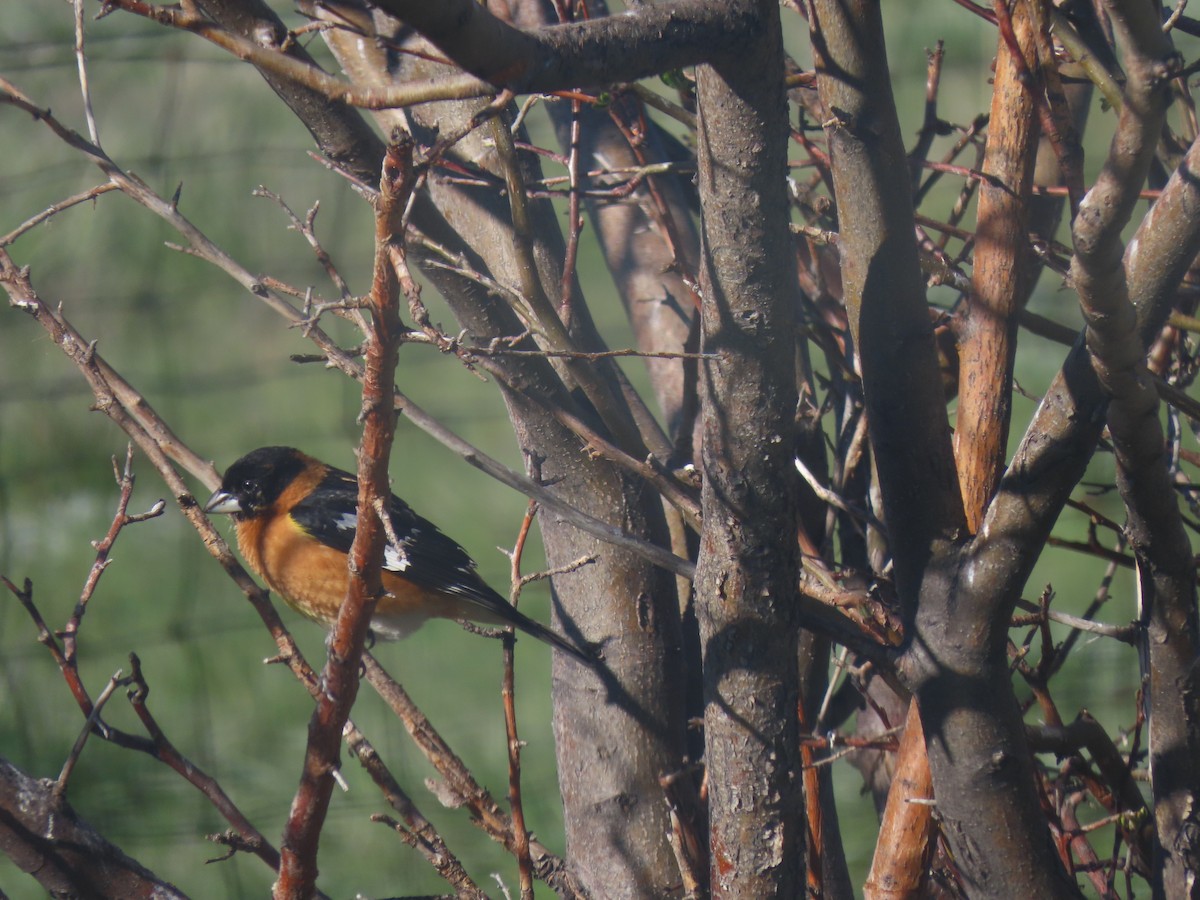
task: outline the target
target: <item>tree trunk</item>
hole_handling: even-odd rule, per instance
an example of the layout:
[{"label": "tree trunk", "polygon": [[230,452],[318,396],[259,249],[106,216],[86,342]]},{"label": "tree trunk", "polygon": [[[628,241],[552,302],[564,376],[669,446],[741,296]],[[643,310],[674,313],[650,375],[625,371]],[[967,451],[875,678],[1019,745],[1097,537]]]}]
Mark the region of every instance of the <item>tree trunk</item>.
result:
[{"label": "tree trunk", "polygon": [[804,822],[798,746],[797,610],[794,598],[798,571],[796,474],[793,462],[797,395],[793,337],[796,318],[796,283],[784,191],[786,134],[778,8],[774,2],[742,3],[758,15],[756,45],[748,56],[723,60],[697,70],[703,261],[701,270],[703,350],[718,357],[702,367],[704,515],[696,588],[704,662],[706,754],[710,809],[711,889],[714,897],[746,898],[797,897],[804,893]]}]

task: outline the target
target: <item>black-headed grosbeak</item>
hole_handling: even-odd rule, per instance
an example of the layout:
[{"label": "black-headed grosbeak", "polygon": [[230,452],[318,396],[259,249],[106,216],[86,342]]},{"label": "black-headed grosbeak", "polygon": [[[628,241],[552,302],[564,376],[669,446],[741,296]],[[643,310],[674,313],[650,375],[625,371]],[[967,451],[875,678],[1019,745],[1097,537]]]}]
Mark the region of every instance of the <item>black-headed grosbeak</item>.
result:
[{"label": "black-headed grosbeak", "polygon": [[[233,516],[239,549],[251,568],[297,612],[331,629],[348,588],[348,554],[356,532],[358,484],[354,476],[289,447],[262,447],[247,454],[228,467],[221,485],[205,505],[205,511]],[[389,541],[385,549],[382,579],[384,590],[372,618],[371,629],[379,639],[399,639],[415,631],[429,618],[465,619],[499,626],[512,626],[559,649],[591,667],[597,664],[593,657],[519,611],[484,582],[467,552],[393,494],[386,507],[396,542]]]}]

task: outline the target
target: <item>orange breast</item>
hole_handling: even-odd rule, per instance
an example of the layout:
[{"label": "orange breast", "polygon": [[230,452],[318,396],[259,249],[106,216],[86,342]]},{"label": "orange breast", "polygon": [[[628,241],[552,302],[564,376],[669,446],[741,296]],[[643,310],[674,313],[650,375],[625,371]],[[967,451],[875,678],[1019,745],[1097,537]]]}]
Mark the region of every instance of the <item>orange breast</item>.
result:
[{"label": "orange breast", "polygon": [[266,520],[258,519],[239,522],[237,528],[239,549],[252,568],[266,581],[267,585],[299,613],[328,627],[333,623],[347,591],[348,575],[345,555],[308,538],[287,516],[275,516]]},{"label": "orange breast", "polygon": [[[249,565],[266,581],[267,585],[296,611],[328,628],[333,626],[348,588],[347,555],[312,539],[287,516],[271,516],[238,522],[237,529],[239,549]],[[386,570],[383,574],[383,586],[387,592],[379,602],[372,623],[373,630],[383,639],[399,639],[416,630],[429,618],[470,619],[503,623],[500,619],[488,615],[477,605],[453,596],[426,590]]]}]

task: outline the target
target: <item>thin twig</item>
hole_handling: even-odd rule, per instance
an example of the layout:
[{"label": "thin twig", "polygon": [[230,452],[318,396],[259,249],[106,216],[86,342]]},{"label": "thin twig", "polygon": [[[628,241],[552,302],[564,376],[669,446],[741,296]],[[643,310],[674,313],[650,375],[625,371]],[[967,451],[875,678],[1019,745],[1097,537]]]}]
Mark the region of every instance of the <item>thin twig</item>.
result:
[{"label": "thin twig", "polygon": [[468,99],[496,94],[496,88],[476,77],[463,73],[427,80],[363,88],[329,75],[316,66],[290,56],[272,47],[264,47],[223,28],[193,11],[134,0],[108,0],[106,6],[110,11],[117,8],[152,20],[169,27],[194,33],[263,71],[294,82],[320,94],[332,101],[372,110],[392,109],[439,100]]},{"label": "thin twig", "polygon": [[691,131],[695,131],[697,126],[697,119],[695,115],[679,105],[665,98],[639,83],[635,83],[628,85],[622,86],[632,91],[645,104],[665,114],[683,124]]},{"label": "thin twig", "polygon": [[52,790],[53,795],[59,800],[63,797],[71,774],[81,755],[88,738],[93,732],[100,729],[100,713],[118,687],[127,682],[122,676],[122,672],[119,668],[112,676],[97,699],[71,749]]},{"label": "thin twig", "polygon": [[498,346],[471,347],[471,352],[491,356],[521,356],[575,359],[592,361],[611,358],[632,357],[650,359],[720,360],[720,354],[711,352],[696,352],[644,351],[633,348],[628,348],[591,352],[577,351],[529,350]]},{"label": "thin twig", "polygon": [[[503,638],[503,674],[501,691],[507,738],[507,756],[509,771],[509,798],[514,839],[513,853],[517,858],[521,900],[533,900],[532,862],[530,858],[529,835],[525,822],[521,790],[520,740],[518,736],[515,707],[514,664],[515,634],[511,627],[506,629]],[[525,545],[537,511],[537,501],[529,501],[511,556],[510,601],[515,608],[519,600],[524,583],[521,577],[521,562]]]},{"label": "thin twig", "polygon": [[234,829],[253,849],[254,854],[275,870],[279,868],[280,854],[239,809],[217,781],[178,751],[150,712],[146,702],[150,688],[144,677],[138,655],[130,653],[131,674],[121,683],[131,685],[129,700],[154,745],[154,757],[172,769],[203,794]]},{"label": "thin twig", "polygon": [[569,180],[568,195],[568,237],[564,263],[560,280],[559,310],[561,318],[569,330],[571,324],[573,295],[580,236],[584,223],[581,212],[580,179],[581,106],[579,100],[572,100],[569,140],[569,151],[566,166]]},{"label": "thin twig", "polygon": [[123,471],[117,467],[117,459],[113,458],[114,475],[120,491],[117,508],[108,531],[103,539],[92,544],[97,553],[73,612],[62,632],[64,658],[74,667],[79,629],[88,604],[96,589],[100,578],[109,565],[112,546],[125,526],[158,517],[165,510],[165,501],[160,499],[145,513],[130,515],[127,511],[132,495],[135,479],[132,469],[133,455],[133,444],[128,443]]},{"label": "thin twig", "polygon": [[856,508],[836,493],[823,485],[807,467],[801,459],[796,458],[794,462],[797,470],[817,496],[825,503],[882,531],[886,531],[886,526],[868,510]]},{"label": "thin twig", "polygon": [[93,144],[100,146],[97,126],[91,97],[85,51],[84,28],[84,0],[74,0],[74,34],[75,38],[74,47],[80,88],[89,135]]},{"label": "thin twig", "polygon": [[[512,853],[515,839],[511,818],[503,812],[492,796],[477,780],[460,758],[446,742],[400,684],[384,670],[369,652],[363,655],[364,677],[397,716],[421,751],[442,777],[443,781],[432,788],[445,805],[466,806],[472,814],[472,822]],[[539,842],[531,840],[530,850],[536,876],[566,898],[579,897],[583,893],[564,861]]]},{"label": "thin twig", "polygon": [[108,182],[93,187],[51,205],[41,212],[28,219],[16,228],[0,238],[0,248],[7,247],[13,243],[20,237],[53,216],[62,211],[96,198],[103,194],[120,189],[117,184]]}]

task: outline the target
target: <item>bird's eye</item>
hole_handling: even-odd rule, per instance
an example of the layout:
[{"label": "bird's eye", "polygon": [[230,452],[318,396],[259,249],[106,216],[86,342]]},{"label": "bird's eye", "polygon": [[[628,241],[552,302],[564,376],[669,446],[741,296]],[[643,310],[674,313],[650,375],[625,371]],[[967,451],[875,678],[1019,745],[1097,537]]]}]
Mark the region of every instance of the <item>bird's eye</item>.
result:
[{"label": "bird's eye", "polygon": [[257,484],[255,480],[251,479],[246,479],[241,484],[241,491],[246,494],[253,494],[257,489]]}]

